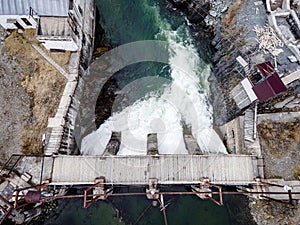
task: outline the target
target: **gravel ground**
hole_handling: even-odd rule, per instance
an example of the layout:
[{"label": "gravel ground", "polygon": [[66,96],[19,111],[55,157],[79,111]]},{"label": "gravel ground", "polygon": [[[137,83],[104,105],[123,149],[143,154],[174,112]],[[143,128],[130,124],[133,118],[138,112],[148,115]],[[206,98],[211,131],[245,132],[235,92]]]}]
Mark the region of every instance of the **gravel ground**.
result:
[{"label": "gravel ground", "polygon": [[22,130],[27,123],[27,120],[30,116],[30,97],[21,85],[21,81],[22,77],[21,73],[21,69],[13,60],[13,58],[9,57],[2,46],[2,42],[6,36],[6,33],[2,30],[0,30],[0,38],[1,42],[0,47],[0,55],[1,53],[0,62],[0,106],[1,104],[0,111],[0,165],[3,165],[12,153],[21,153],[21,134]]},{"label": "gravel ground", "polygon": [[263,121],[258,127],[259,136],[264,160],[267,166],[265,168],[265,177],[270,179],[275,178],[283,178],[286,180],[293,180],[298,179],[298,176],[300,176],[300,153],[299,155],[300,141],[299,135],[300,127],[300,122],[299,118],[294,118],[289,122],[285,122]]},{"label": "gravel ground", "polygon": [[292,206],[280,203],[274,202],[261,201],[252,199],[250,199],[250,204],[251,212],[253,215],[255,220],[258,225],[299,225],[300,223],[300,210],[299,206]]}]

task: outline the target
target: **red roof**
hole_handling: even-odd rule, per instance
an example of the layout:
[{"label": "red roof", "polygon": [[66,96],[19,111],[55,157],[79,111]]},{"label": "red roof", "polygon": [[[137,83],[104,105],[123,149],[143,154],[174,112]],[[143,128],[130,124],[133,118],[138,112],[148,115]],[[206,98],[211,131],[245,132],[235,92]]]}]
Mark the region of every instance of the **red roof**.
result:
[{"label": "red roof", "polygon": [[256,66],[260,72],[260,73],[263,77],[267,77],[273,74],[273,73],[277,73],[276,72],[273,66],[270,62],[263,62],[265,63],[257,64]]},{"label": "red roof", "polygon": [[263,101],[268,99],[276,95],[281,92],[285,92],[287,90],[286,86],[285,86],[275,70],[274,69],[273,74],[263,81],[259,83],[255,86],[253,87],[253,91],[254,91],[259,101]]}]

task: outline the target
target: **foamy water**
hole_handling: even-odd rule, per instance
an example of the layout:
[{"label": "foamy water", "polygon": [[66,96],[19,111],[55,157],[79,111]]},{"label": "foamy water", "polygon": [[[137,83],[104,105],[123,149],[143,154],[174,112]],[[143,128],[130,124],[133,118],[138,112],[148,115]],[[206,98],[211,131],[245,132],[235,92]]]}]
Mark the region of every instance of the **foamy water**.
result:
[{"label": "foamy water", "polygon": [[119,155],[143,155],[147,154],[147,135],[150,133],[157,133],[158,143],[158,149],[160,154],[188,154],[184,143],[182,123],[191,126],[192,134],[196,139],[202,151],[206,152],[221,153],[226,153],[225,147],[220,139],[212,128],[212,109],[207,100],[207,88],[204,83],[200,87],[200,79],[206,81],[210,73],[210,66],[204,63],[199,57],[187,27],[184,25],[178,28],[181,32],[185,32],[184,39],[178,36],[177,31],[173,31],[162,27],[160,34],[167,38],[170,53],[169,62],[171,72],[172,82],[164,87],[163,94],[158,96],[151,92],[148,97],[136,102],[122,111],[114,114],[105,122],[100,126],[98,130],[90,134],[83,139],[81,151],[83,155],[102,155],[113,131],[117,131],[121,132],[121,143]]}]

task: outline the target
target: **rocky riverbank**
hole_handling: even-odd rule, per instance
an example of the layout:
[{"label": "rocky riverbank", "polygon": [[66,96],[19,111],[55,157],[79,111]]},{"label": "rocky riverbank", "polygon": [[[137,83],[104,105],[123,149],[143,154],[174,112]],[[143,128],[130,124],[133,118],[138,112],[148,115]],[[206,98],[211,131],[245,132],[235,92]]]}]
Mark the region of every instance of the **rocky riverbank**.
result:
[{"label": "rocky riverbank", "polygon": [[[255,25],[264,26],[267,20],[267,15],[263,3],[255,7],[253,0],[249,1],[233,1],[225,0],[219,1],[199,0],[195,1],[189,0],[170,0],[175,6],[186,12],[187,17],[194,26],[204,27],[213,34],[211,43],[213,50],[212,60],[214,64],[213,72],[210,77],[211,100],[214,110],[214,121],[215,125],[219,126],[235,118],[243,112],[237,107],[229,92],[240,82],[242,77],[236,69],[237,62],[236,57],[240,55],[248,59],[248,55],[253,54],[258,48],[258,44],[256,40],[256,35],[253,29]],[[259,60],[263,57],[258,53],[253,60]]]}]

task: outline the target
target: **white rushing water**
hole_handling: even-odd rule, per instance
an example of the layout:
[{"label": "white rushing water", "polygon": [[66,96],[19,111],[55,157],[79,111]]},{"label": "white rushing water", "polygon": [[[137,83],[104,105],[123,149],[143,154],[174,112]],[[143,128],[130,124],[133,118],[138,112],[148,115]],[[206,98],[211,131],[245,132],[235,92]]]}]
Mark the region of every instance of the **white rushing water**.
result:
[{"label": "white rushing water", "polygon": [[[202,151],[209,153],[226,153],[225,147],[220,139],[212,127],[212,108],[209,104],[207,98],[207,87],[200,87],[200,79],[206,81],[210,73],[210,66],[206,64],[199,58],[188,29],[187,25],[183,25],[173,32],[170,28],[161,29],[161,34],[168,39],[170,56],[169,61],[171,69],[172,82],[164,87],[163,93],[159,96],[152,92],[148,98],[140,100],[120,112],[115,113],[94,132],[85,137],[82,142],[81,153],[85,155],[102,155],[113,131],[121,131],[121,143],[119,155],[143,155],[147,154],[147,134],[152,133],[157,133],[159,154],[187,154],[187,152],[183,138],[182,120],[191,127],[192,133],[196,139]],[[179,36],[178,32],[185,32],[184,38]]]}]

